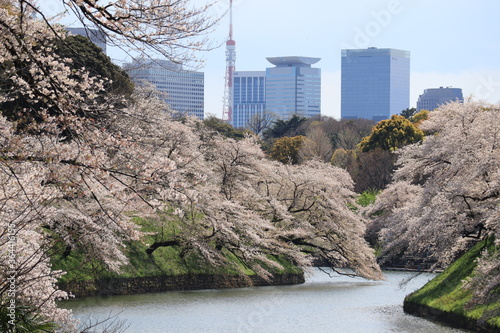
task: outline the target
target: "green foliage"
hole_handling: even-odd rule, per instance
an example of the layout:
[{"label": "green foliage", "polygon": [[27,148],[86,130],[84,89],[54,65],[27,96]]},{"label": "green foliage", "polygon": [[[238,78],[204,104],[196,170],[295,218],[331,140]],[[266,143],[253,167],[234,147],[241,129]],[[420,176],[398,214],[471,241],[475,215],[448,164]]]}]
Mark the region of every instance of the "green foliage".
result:
[{"label": "green foliage", "polygon": [[392,151],[396,150],[401,147],[407,145],[421,141],[424,137],[424,133],[409,120],[400,115],[393,115],[391,119],[380,121],[373,129],[371,134],[363,139],[358,146],[358,149],[363,152],[367,152],[379,148],[383,150]]},{"label": "green foliage", "polygon": [[373,121],[365,119],[339,120],[324,116],[319,117],[305,118],[295,116],[287,120],[275,120],[270,127],[263,131],[261,144],[261,148],[269,155],[274,144],[278,139],[283,137],[306,136],[310,141],[303,146],[303,158],[301,163],[313,156],[318,157],[325,161],[331,160],[331,153],[337,149],[351,150],[356,148],[362,138],[370,134],[373,127],[375,125]]},{"label": "green foliage", "polygon": [[378,194],[380,194],[381,190],[375,189],[369,189],[364,191],[360,194],[356,200],[357,204],[358,204],[363,207],[367,207],[369,205],[374,203]]},{"label": "green foliage", "polygon": [[128,74],[113,62],[99,47],[94,44],[86,37],[78,35],[71,35],[64,39],[56,41],[56,52],[60,57],[72,59],[71,67],[77,69],[84,67],[88,70],[91,76],[100,76],[112,81],[106,87],[107,92],[112,92],[121,95],[129,96],[134,91],[134,85],[130,79]]},{"label": "green foliage", "polygon": [[225,137],[230,138],[237,140],[240,140],[244,138],[247,132],[237,130],[227,122],[214,116],[210,116],[202,122],[210,129],[220,134]]},{"label": "green foliage", "polygon": [[491,238],[481,241],[453,263],[442,273],[429,282],[422,288],[407,296],[405,300],[411,302],[428,306],[442,311],[455,313],[475,320],[486,319],[492,325],[500,329],[500,317],[498,314],[500,307],[499,297],[493,298],[498,300],[490,304],[469,306],[472,299],[472,291],[464,287],[464,283],[468,278],[472,276],[477,265],[477,258],[481,257],[481,252],[486,248],[490,251],[496,251],[493,238]]},{"label": "green foliage", "polygon": [[417,112],[416,108],[408,108],[406,109],[401,111],[400,115],[406,118],[407,119],[411,119]]},{"label": "green foliage", "polygon": [[399,114],[413,123],[418,126],[421,122],[427,119],[429,115],[429,111],[427,110],[422,110],[418,113],[416,108],[409,108],[404,110]]},{"label": "green foliage", "polygon": [[416,126],[420,125],[421,122],[427,119],[428,119],[429,115],[430,112],[427,110],[423,110],[418,113],[417,113],[410,118],[410,121],[416,125]]},{"label": "green foliage", "polygon": [[371,204],[375,202],[376,198],[376,196],[382,191],[380,190],[372,189],[368,189],[359,194],[357,198],[356,197],[356,202],[357,206],[349,204],[349,208],[354,212],[358,211],[359,206],[364,207],[366,207]]},{"label": "green foliage", "polygon": [[12,314],[8,308],[10,300],[0,300],[0,332],[7,333],[43,333],[56,332],[57,326],[54,322],[47,321],[36,313],[38,312],[33,309],[16,303],[14,314],[15,318],[10,314]]},{"label": "green foliage", "polygon": [[[113,63],[110,58],[103,53],[102,49],[93,44],[88,38],[78,35],[60,39],[48,38],[42,42],[52,48],[54,53],[61,58],[60,62],[63,62],[74,71],[84,68],[88,71],[91,77],[98,77],[110,80],[104,86],[106,91],[101,94],[100,99],[107,98],[103,95],[112,93],[128,97],[134,90],[134,85],[127,74],[118,66]],[[0,103],[0,112],[10,120],[18,122],[18,129],[22,130],[33,122],[44,122],[44,117],[40,110],[47,109],[52,116],[62,113],[53,105],[43,91],[35,98],[27,96],[18,88],[16,84],[7,73],[13,69],[30,85],[34,85],[36,81],[29,69],[31,63],[20,60],[12,62],[0,62],[0,90],[14,92],[12,98]],[[104,117],[103,113],[95,114],[87,113],[78,114],[85,117]],[[81,80],[80,76],[73,74],[68,77],[77,80]],[[51,68],[42,68],[48,72]],[[37,65],[43,67],[43,62]]]},{"label": "green foliage", "polygon": [[[150,255],[146,254],[146,249],[155,242],[174,238],[178,232],[176,224],[173,220],[171,214],[167,212],[168,217],[163,221],[136,218],[135,221],[146,234],[141,241],[132,241],[126,242],[125,254],[130,263],[122,267],[119,273],[110,272],[103,263],[83,256],[81,251],[72,251],[69,256],[56,255],[52,257],[53,268],[68,271],[58,281],[64,284],[73,281],[88,281],[106,278],[128,278],[196,274],[241,274],[254,275],[255,273],[230,252],[224,249],[221,250],[222,254],[227,260],[226,264],[216,265],[212,264],[200,254],[186,246],[177,246],[159,247]],[[300,268],[280,258],[272,258],[282,265],[284,269],[269,268],[275,273],[300,273]]]},{"label": "green foliage", "polygon": [[277,140],[274,144],[271,150],[270,157],[284,164],[297,164],[299,161],[299,152],[302,145],[306,138],[305,136],[297,136],[293,137],[283,137]]},{"label": "green foliage", "polygon": [[288,120],[282,120],[280,119],[273,121],[272,126],[264,131],[263,135],[266,140],[280,138],[286,136],[293,136],[297,135],[297,129],[308,119],[306,118],[295,115]]}]

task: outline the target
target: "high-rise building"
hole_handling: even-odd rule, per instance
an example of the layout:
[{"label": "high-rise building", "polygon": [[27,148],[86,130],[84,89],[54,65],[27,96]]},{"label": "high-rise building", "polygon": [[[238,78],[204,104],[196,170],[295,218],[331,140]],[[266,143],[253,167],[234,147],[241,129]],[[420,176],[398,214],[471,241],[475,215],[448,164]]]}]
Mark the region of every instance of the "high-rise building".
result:
[{"label": "high-rise building", "polygon": [[146,80],[156,86],[157,90],[166,93],[166,101],[173,110],[181,114],[185,114],[196,117],[202,120],[204,119],[204,73],[195,71],[184,70],[182,65],[176,64],[166,60],[157,60],[140,58],[136,59],[132,62],[124,65],[124,69],[130,76],[133,81],[139,84],[141,80]]},{"label": "high-rise building", "polygon": [[236,71],[233,76],[233,95],[232,118],[232,125],[236,128],[243,128],[248,127],[249,121],[254,117],[262,116],[265,111],[265,91],[266,71]]},{"label": "high-rise building", "polygon": [[463,102],[463,98],[462,89],[458,88],[446,87],[442,87],[436,88],[425,89],[423,94],[419,96],[416,108],[418,112],[422,110],[427,110],[431,111],[446,103],[454,101],[458,101]]},{"label": "high-rise building", "polygon": [[276,67],[266,68],[265,96],[266,100],[266,111],[274,114],[276,118],[285,120],[290,118],[294,115],[305,117],[320,116],[321,98],[321,70],[318,68],[313,68],[312,65],[318,62],[321,58],[315,58],[295,56],[288,56],[286,57],[271,57],[266,59]]},{"label": "high-rise building", "polygon": [[95,43],[94,44],[102,49],[105,54],[106,52],[106,35],[101,31],[96,29],[86,28],[67,28],[67,29],[70,33],[76,35],[80,35],[89,38],[91,42]]},{"label": "high-rise building", "polygon": [[341,72],[341,119],[353,119],[362,118],[377,121],[387,119],[409,107],[410,55],[408,51],[393,49],[378,49],[373,47],[366,49],[352,49],[342,50]]}]

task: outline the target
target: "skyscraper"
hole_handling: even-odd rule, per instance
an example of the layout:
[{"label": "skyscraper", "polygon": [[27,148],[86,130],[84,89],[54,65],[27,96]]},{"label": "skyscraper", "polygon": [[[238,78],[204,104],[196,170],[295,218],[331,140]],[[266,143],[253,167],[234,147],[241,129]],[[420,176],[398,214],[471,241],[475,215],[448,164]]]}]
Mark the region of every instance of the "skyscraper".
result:
[{"label": "skyscraper", "polygon": [[463,102],[463,98],[462,89],[458,88],[444,87],[437,88],[425,89],[423,94],[419,96],[417,103],[417,111],[426,110],[432,111],[442,105],[452,101],[458,101]]},{"label": "skyscraper", "polygon": [[265,110],[265,71],[239,71],[234,73],[233,80],[233,96],[232,119],[232,125],[236,128],[243,128],[247,127],[250,120],[256,116],[262,116]]},{"label": "skyscraper", "polygon": [[277,67],[266,68],[266,81],[265,85],[266,111],[270,112],[280,119],[288,119],[295,115],[306,117],[320,116],[321,96],[321,69],[310,66],[320,61],[320,58],[315,58],[295,56],[289,56],[285,57],[271,57],[266,59],[271,63]]},{"label": "skyscraper", "polygon": [[100,30],[87,28],[67,28],[68,31],[74,35],[80,35],[89,38],[94,44],[102,49],[105,54],[106,52],[106,35],[102,32]]},{"label": "skyscraper", "polygon": [[132,62],[124,65],[124,69],[135,83],[144,80],[148,81],[156,86],[157,90],[167,94],[166,102],[170,105],[171,109],[181,114],[185,114],[196,117],[202,120],[204,119],[204,73],[195,71],[184,70],[181,65],[165,60],[158,60],[140,58],[136,59]]},{"label": "skyscraper", "polygon": [[401,50],[369,48],[367,49],[356,49],[342,50],[341,99],[341,118],[346,119],[353,119],[362,118],[377,121],[387,119],[409,107],[410,52]]}]

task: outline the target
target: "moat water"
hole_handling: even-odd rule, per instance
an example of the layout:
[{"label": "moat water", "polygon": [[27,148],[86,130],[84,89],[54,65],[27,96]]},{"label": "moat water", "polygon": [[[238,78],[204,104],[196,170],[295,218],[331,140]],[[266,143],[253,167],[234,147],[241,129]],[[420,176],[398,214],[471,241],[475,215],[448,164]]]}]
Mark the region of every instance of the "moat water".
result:
[{"label": "moat water", "polygon": [[[351,278],[334,274],[330,277],[316,268],[303,284],[289,286],[257,287],[237,289],[171,292],[122,296],[91,297],[68,301],[64,307],[73,309],[74,315],[84,321],[94,321],[115,316],[115,320],[122,321],[129,333],[160,333],[167,332],[184,333],[231,332],[288,333],[337,332],[341,333],[360,332],[374,333],[383,332],[424,332],[435,333],[464,331],[450,328],[427,320],[405,314],[402,309],[403,300],[406,295],[422,286],[436,275],[427,273],[417,275],[411,272],[385,272],[386,280],[377,282],[367,280],[360,278]],[[401,284],[413,276],[409,283]]]}]

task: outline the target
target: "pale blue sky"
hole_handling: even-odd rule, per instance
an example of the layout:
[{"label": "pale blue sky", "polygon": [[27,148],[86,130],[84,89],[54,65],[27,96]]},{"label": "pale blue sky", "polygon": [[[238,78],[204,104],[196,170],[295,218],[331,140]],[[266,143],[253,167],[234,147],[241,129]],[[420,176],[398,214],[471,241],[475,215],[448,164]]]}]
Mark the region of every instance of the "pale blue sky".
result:
[{"label": "pale blue sky", "polygon": [[[462,88],[465,96],[472,95],[493,102],[500,102],[500,0],[353,0],[347,1],[329,0],[233,0],[234,28],[237,53],[236,70],[263,70],[270,65],[265,58],[271,56],[299,55],[323,58],[316,66],[322,68],[322,114],[340,118],[340,54],[342,48],[362,48],[371,47],[404,49],[411,52],[410,107],[415,106],[418,96],[426,88],[449,86]],[[207,111],[219,115],[224,81],[224,47],[205,54],[206,63],[205,67],[207,87],[206,92]],[[224,20],[214,37],[223,39],[227,31],[228,20]],[[228,5],[229,0],[220,0],[218,6]]]},{"label": "pale blue sky", "polygon": [[[236,70],[263,70],[270,66],[265,57],[298,55],[323,58],[315,65],[322,69],[322,114],[340,118],[340,54],[342,48],[363,48],[370,47],[403,49],[411,52],[410,107],[415,107],[418,96],[424,89],[445,86],[461,87],[465,95],[496,102],[500,101],[500,0],[287,0],[233,0],[234,32],[237,53]],[[205,89],[206,113],[221,116],[225,66],[225,50],[224,46],[200,55],[206,60],[201,70],[205,72]],[[215,42],[223,43],[228,33],[229,20],[227,16],[210,36]],[[219,0],[212,9],[213,15],[221,15],[228,8],[229,0]],[[118,52],[109,54],[118,61],[125,60]],[[44,0],[49,7],[56,0]],[[203,3],[207,1],[191,0],[194,4]]]}]

